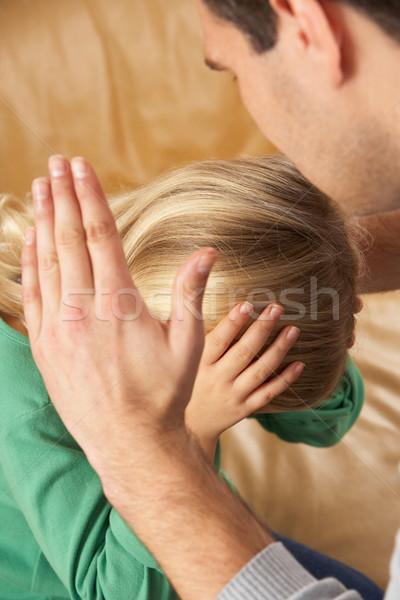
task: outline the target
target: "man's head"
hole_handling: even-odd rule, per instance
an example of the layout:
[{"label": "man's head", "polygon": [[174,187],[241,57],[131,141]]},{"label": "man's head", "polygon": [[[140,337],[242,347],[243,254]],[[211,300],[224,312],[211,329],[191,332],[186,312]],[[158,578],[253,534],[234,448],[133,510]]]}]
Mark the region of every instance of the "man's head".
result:
[{"label": "man's head", "polygon": [[[202,0],[215,15],[231,23],[246,34],[257,52],[262,52],[268,50],[275,45],[277,34],[277,16],[268,0]],[[373,20],[390,35],[400,40],[400,6],[398,0],[339,0],[354,7]]]},{"label": "man's head", "polygon": [[[232,72],[236,76],[244,103],[264,134],[295,162],[298,167],[311,181],[337,200],[366,211],[397,207],[400,185],[397,166],[400,155],[400,104],[396,106],[400,98],[400,7],[397,0],[238,0],[196,0],[205,33],[206,61],[211,67]],[[376,197],[385,198],[386,205],[376,206]]]}]

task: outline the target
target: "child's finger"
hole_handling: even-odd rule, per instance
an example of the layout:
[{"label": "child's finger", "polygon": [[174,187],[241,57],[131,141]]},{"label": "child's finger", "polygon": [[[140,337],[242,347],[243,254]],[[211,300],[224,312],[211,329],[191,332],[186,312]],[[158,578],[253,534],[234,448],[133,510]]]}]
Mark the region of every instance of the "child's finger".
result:
[{"label": "child's finger", "polygon": [[224,353],[245,324],[247,323],[254,309],[252,304],[248,302],[244,302],[235,306],[230,312],[206,337],[204,350],[202,359],[206,365],[210,365],[217,361]]},{"label": "child's finger", "polygon": [[37,339],[41,328],[42,312],[42,305],[39,280],[38,271],[36,243],[36,233],[34,228],[29,228],[26,233],[25,242],[22,251],[21,259],[22,271],[21,284],[22,282],[22,296],[24,307],[24,312],[30,339],[33,341]]},{"label": "child's finger", "polygon": [[254,390],[264,383],[268,378],[275,374],[282,361],[299,337],[300,331],[297,327],[286,327],[278,336],[274,341],[255,362],[248,367],[236,380],[236,386],[243,396],[247,396]]},{"label": "child's finger", "polygon": [[282,373],[258,388],[246,399],[246,411],[248,415],[255,413],[271,412],[268,409],[268,404],[275,398],[287,390],[300,376],[304,369],[305,365],[299,362],[296,362],[289,365]]},{"label": "child's finger", "polygon": [[242,337],[226,354],[221,360],[221,367],[223,367],[225,374],[229,377],[235,378],[252,362],[262,348],[284,312],[282,306],[276,304],[272,304],[267,307],[253,324],[249,328]]}]

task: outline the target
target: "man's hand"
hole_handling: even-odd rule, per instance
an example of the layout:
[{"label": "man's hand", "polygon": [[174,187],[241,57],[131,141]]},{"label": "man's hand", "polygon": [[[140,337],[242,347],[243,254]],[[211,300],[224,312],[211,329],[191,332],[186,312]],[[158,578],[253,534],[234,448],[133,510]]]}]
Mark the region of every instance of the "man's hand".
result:
[{"label": "man's hand", "polygon": [[[100,472],[107,451],[107,461],[119,460],[119,441],[128,436],[148,436],[145,452],[151,451],[151,439],[179,431],[184,433],[184,410],[190,397],[203,346],[204,336],[201,315],[202,294],[210,271],[217,257],[216,251],[210,248],[198,251],[188,259],[178,272],[173,291],[171,319],[167,322],[158,322],[149,312],[131,278],[113,217],[95,173],[84,159],[74,159],[71,166],[64,157],[52,157],[49,162],[51,179],[40,178],[33,183],[33,193],[36,230],[29,230],[22,255],[22,284],[26,319],[33,355],[42,375],[50,397],[66,426],[85,450],[91,463]],[[110,441],[105,451],[101,440]]]}]

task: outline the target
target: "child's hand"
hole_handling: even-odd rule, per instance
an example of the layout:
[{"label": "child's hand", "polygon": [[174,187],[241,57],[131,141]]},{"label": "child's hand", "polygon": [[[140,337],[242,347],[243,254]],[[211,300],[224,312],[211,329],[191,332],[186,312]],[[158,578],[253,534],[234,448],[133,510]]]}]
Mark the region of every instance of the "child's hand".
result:
[{"label": "child's hand", "polygon": [[235,306],[226,318],[221,321],[214,330],[207,335],[203,352],[192,395],[185,414],[187,427],[196,435],[203,449],[209,457],[213,458],[217,441],[222,432],[255,412],[259,412],[275,397],[287,389],[300,375],[304,367],[302,363],[292,363],[281,374],[265,382],[273,375],[285,356],[299,336],[299,330],[295,327],[284,328],[268,349],[258,357],[260,351],[284,312],[282,306],[274,304],[267,307],[255,322],[251,325],[238,342],[229,348],[230,344],[248,321],[253,311],[253,306],[248,302]]}]

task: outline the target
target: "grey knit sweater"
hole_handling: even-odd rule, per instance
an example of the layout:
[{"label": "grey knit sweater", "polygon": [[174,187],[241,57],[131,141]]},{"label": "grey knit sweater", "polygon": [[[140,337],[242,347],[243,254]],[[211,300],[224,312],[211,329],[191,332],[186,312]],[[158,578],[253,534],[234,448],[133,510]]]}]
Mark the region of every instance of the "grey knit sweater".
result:
[{"label": "grey knit sweater", "polygon": [[[226,587],[216,600],[362,600],[358,592],[345,589],[343,585],[335,579],[330,578],[319,581],[306,571],[286,549],[281,542],[270,545],[253,559]],[[391,581],[384,600],[400,600],[400,531],[397,538],[397,546],[393,558],[391,568]]]}]

